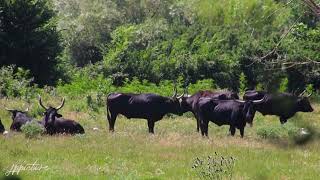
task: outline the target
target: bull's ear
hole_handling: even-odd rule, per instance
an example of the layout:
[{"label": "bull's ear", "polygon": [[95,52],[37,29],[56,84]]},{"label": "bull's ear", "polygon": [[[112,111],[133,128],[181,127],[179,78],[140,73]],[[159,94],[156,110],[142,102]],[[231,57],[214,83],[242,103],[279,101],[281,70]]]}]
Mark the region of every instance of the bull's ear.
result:
[{"label": "bull's ear", "polygon": [[56,117],[61,118],[63,116],[60,114],[56,114]]},{"label": "bull's ear", "polygon": [[227,95],[225,94],[220,94],[218,98],[222,100],[226,100],[227,99]]}]

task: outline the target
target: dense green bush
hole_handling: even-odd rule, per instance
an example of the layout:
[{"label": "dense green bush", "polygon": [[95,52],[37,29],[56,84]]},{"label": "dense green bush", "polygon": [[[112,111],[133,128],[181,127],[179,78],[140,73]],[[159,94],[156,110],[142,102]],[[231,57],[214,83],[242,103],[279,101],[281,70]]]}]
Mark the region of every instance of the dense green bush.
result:
[{"label": "dense green bush", "polygon": [[[141,81],[137,78],[133,78],[130,81],[127,77],[124,81],[122,86],[114,86],[111,78],[106,78],[101,74],[97,74],[87,70],[83,71],[78,71],[74,76],[71,83],[67,84],[59,84],[57,87],[57,93],[62,95],[66,95],[70,97],[83,97],[83,95],[86,95],[88,104],[88,105],[93,103],[95,97],[96,102],[101,106],[104,97],[108,94],[112,92],[116,92],[149,93],[154,93],[167,96],[171,96],[173,93],[174,83],[173,81],[165,80],[162,81],[157,84],[144,80]],[[200,80],[193,84],[188,84],[188,89],[189,93],[194,93],[200,90],[207,89],[217,89],[218,87],[213,80],[209,79],[203,79],[205,80]],[[183,93],[183,91],[186,85],[185,81],[181,78],[177,78],[177,83],[179,94]]]},{"label": "dense green bush", "polygon": [[57,57],[60,53],[62,49],[59,33],[56,28],[55,11],[52,10],[48,0],[0,0],[0,67],[14,64],[29,70],[34,79],[35,82],[41,85],[49,84],[53,84],[59,74],[56,70],[57,61]]},{"label": "dense green bush", "polygon": [[[98,97],[117,90],[119,86],[124,86],[123,92],[131,90],[135,92],[157,90],[153,87],[147,89],[143,86],[153,84],[158,86],[167,81],[173,81],[182,78],[182,84],[196,84],[200,80],[211,79],[220,88],[225,88],[240,92],[248,88],[255,88],[273,91],[301,91],[310,83],[316,91],[320,87],[319,64],[319,43],[320,31],[319,19],[310,13],[306,15],[302,12],[308,11],[304,5],[296,1],[252,0],[239,1],[235,0],[226,1],[222,0],[184,0],[133,0],[129,1],[109,0],[34,0],[30,1],[22,0],[13,1],[5,0],[0,2],[0,65],[13,64],[27,68],[35,79],[41,86],[47,84],[58,86],[58,92],[65,93],[69,95],[96,93]],[[141,85],[139,89],[130,85]],[[17,21],[14,17],[19,17]]]},{"label": "dense green bush", "polygon": [[37,91],[37,88],[31,84],[33,82],[33,78],[30,78],[29,71],[21,68],[17,68],[14,66],[9,66],[7,67],[2,67],[0,70],[0,96],[15,97],[22,97],[28,100],[29,99],[34,96]]},{"label": "dense green bush", "polygon": [[291,123],[287,123],[287,124],[282,126],[278,125],[270,126],[262,126],[258,128],[257,127],[257,132],[256,132],[258,136],[265,139],[274,140],[285,138],[287,138],[292,135],[297,133],[296,132],[298,131],[298,127]]},{"label": "dense green bush", "polygon": [[43,126],[39,125],[40,124],[36,121],[34,120],[32,121],[28,123],[27,123],[21,127],[22,132],[24,133],[26,138],[34,138],[38,137],[42,134],[45,132],[43,131],[45,131]]}]

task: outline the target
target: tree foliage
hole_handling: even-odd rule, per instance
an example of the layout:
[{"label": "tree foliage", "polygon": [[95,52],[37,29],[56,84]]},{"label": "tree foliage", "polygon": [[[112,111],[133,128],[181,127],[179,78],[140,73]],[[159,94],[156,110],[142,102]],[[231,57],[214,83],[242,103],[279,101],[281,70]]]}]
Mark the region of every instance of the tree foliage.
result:
[{"label": "tree foliage", "polygon": [[56,29],[56,24],[54,19],[55,13],[50,7],[46,0],[2,0],[0,3],[0,66],[14,64],[18,67],[23,67],[29,69],[32,76],[35,77],[35,82],[41,84],[52,84],[56,78],[57,74],[55,67],[57,63],[57,57],[61,51],[61,47],[59,43],[59,34]]},{"label": "tree foliage", "polygon": [[[110,79],[115,86],[123,85],[129,80],[147,81],[151,83],[159,84],[166,80],[172,81],[182,78],[185,84],[194,83],[203,79],[211,79],[221,88],[226,88],[238,91],[247,88],[260,88],[271,91],[291,91],[299,89],[301,91],[310,83],[316,89],[320,88],[319,30],[319,19],[310,6],[299,0],[228,0],[109,0],[52,0],[53,9],[57,12],[56,20],[58,29],[62,35],[62,40],[60,44],[64,49],[60,55],[58,67],[61,83],[80,79],[75,75],[77,71],[83,71],[83,76],[96,77]],[[36,13],[48,18],[37,24],[35,32],[47,30],[56,25],[50,20],[55,14],[47,5],[44,0],[35,1],[15,0],[5,0],[3,4],[19,4],[16,2],[29,2],[29,7],[18,10],[23,14],[26,9],[37,9],[39,2],[43,4]],[[56,56],[59,51],[57,47],[52,47],[54,40],[44,42],[52,48],[47,48]],[[1,31],[1,41],[14,35],[5,35],[6,31]],[[3,53],[20,51],[10,47],[7,51],[0,49]],[[21,44],[20,39],[25,36],[19,32],[19,39],[13,43]],[[5,11],[1,10],[1,27],[3,27],[3,15]],[[61,76],[61,72],[69,72],[68,77]],[[39,37],[31,34],[25,37],[35,38]],[[22,65],[27,68],[35,75],[30,66]],[[38,58],[38,53],[31,53]],[[25,25],[32,22],[24,21]],[[46,39],[53,36],[46,35]]]}]

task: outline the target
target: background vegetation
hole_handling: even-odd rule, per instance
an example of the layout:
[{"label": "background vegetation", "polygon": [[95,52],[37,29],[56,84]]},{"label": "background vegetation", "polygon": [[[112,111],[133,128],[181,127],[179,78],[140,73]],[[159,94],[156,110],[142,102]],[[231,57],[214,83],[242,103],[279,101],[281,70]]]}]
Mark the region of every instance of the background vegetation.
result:
[{"label": "background vegetation", "polygon": [[320,31],[319,20],[303,2],[298,0],[283,0],[279,1],[271,0],[242,0],[219,1],[207,0],[188,0],[184,1],[174,0],[26,0],[3,0],[0,5],[0,42],[1,47],[0,66],[14,65],[14,73],[23,68],[29,72],[25,78],[34,78],[30,83],[45,86],[60,86],[74,84],[75,88],[79,88],[78,83],[81,78],[89,80],[104,79],[117,87],[133,80],[143,81],[157,85],[166,80],[175,80],[180,76],[185,84],[194,83],[203,79],[212,79],[215,86],[240,91],[240,86],[239,78],[243,74],[246,79],[245,87],[252,88],[256,87],[272,91],[278,90],[284,79],[288,80],[286,91],[303,90],[307,84],[312,84],[314,89],[320,89],[319,70],[319,49]]}]

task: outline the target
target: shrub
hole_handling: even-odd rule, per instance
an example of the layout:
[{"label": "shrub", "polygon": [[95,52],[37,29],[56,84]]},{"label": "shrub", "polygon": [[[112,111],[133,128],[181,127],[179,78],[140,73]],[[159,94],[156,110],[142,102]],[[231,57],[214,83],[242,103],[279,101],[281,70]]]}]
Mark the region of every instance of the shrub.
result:
[{"label": "shrub", "polygon": [[27,123],[21,127],[22,132],[24,133],[26,138],[35,138],[44,133],[45,130],[43,129],[45,128],[40,125],[39,125],[37,121],[34,120],[32,121],[28,123]]},{"label": "shrub", "polygon": [[85,72],[81,72],[74,76],[72,83],[68,84],[62,85],[57,86],[57,89],[58,93],[64,94],[77,97],[78,96],[90,94],[90,93],[95,92],[105,95],[114,90],[114,88],[112,85],[112,81],[109,79],[104,78],[102,75],[95,75],[91,76]]},{"label": "shrub", "polygon": [[30,99],[34,92],[29,90],[32,88],[31,83],[33,80],[33,78],[28,78],[29,76],[29,71],[21,68],[20,67],[16,68],[16,66],[12,65],[13,66],[2,67],[0,70],[0,96],[13,97],[25,97],[26,99]]},{"label": "shrub", "polygon": [[270,139],[272,140],[284,138],[288,138],[290,135],[296,133],[298,129],[295,125],[291,123],[287,123],[286,125],[281,126],[277,125],[269,126],[263,126],[258,128],[256,133],[257,133],[258,136],[265,139]]},{"label": "shrub", "polygon": [[231,156],[232,157],[224,157],[220,155],[219,155],[215,152],[216,153],[212,156],[208,156],[207,158],[200,158],[198,157],[194,160],[192,168],[195,170],[200,179],[232,179],[234,166],[235,166],[235,161],[236,159]]},{"label": "shrub", "polygon": [[242,93],[244,93],[246,89],[248,83],[247,82],[246,77],[244,73],[241,73],[239,79],[240,84],[239,91]]}]

